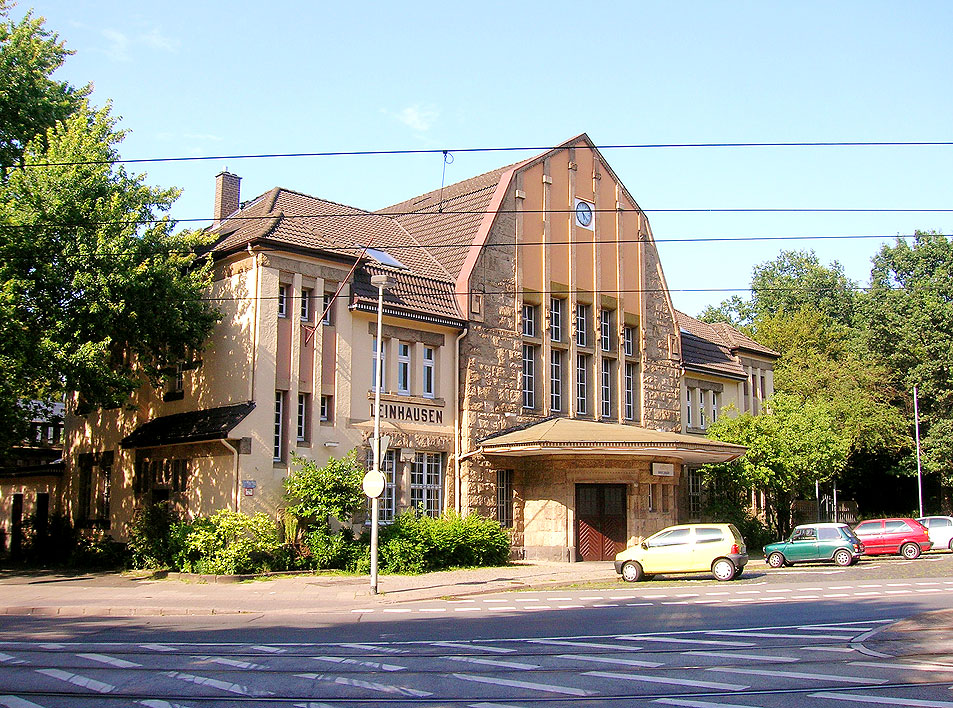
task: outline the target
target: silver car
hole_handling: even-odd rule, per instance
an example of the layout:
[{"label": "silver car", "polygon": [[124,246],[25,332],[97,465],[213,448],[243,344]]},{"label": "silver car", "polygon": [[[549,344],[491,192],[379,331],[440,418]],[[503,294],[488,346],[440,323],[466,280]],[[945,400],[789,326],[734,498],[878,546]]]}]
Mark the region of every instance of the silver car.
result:
[{"label": "silver car", "polygon": [[916,519],[917,521],[927,528],[930,539],[934,550],[948,549],[953,550],[953,517],[947,516],[927,516]]}]

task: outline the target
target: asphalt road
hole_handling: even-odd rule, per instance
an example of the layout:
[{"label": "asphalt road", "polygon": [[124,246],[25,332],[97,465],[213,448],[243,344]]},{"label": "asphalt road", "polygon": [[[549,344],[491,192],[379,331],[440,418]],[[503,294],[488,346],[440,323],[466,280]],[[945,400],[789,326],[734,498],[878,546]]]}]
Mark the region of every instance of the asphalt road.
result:
[{"label": "asphalt road", "polygon": [[953,641],[933,651],[917,646],[906,652],[879,641],[881,629],[900,619],[953,606],[953,554],[931,554],[910,563],[899,559],[870,560],[846,570],[824,564],[776,571],[753,565],[741,580],[720,584],[703,577],[484,595],[349,609],[334,615],[226,617],[86,618],[0,617],[0,707],[142,705],[151,708],[274,705],[314,708],[329,706],[467,706],[473,708],[619,706],[684,706],[691,708],[894,705],[921,708],[953,708]]}]

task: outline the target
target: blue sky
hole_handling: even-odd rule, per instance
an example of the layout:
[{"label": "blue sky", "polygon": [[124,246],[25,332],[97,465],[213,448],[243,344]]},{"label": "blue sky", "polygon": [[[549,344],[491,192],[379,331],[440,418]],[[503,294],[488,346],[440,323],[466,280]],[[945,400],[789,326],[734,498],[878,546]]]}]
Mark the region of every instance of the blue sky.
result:
[{"label": "blue sky", "polygon": [[[76,53],[58,74],[76,84],[95,83],[94,103],[111,99],[130,134],[121,149],[124,158],[336,151],[554,145],[585,131],[597,145],[664,143],[830,141],[951,141],[953,2],[558,2],[404,3],[248,2],[37,0],[14,8],[16,18],[32,6]],[[745,288],[754,265],[774,258],[781,248],[814,249],[824,263],[837,259],[861,285],[882,239],[690,242],[685,239],[910,234],[916,229],[951,230],[952,213],[654,213],[666,209],[781,208],[935,209],[953,207],[953,147],[747,148],[605,150],[605,157],[650,218],[676,306],[692,315],[732,293],[686,290]],[[173,214],[179,219],[206,218],[211,214],[214,175],[225,167],[243,177],[242,197],[248,199],[277,185],[371,210],[440,187],[442,155],[229,160],[136,166],[154,184],[184,189]],[[532,153],[459,153],[447,170],[447,182],[459,181]]]}]

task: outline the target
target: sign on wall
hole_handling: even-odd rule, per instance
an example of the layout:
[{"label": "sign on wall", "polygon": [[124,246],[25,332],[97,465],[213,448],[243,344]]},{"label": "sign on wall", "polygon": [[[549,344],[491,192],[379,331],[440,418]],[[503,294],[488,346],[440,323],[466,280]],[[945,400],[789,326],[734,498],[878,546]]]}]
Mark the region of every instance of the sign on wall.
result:
[{"label": "sign on wall", "polygon": [[651,471],[653,476],[670,477],[674,477],[674,464],[670,463],[652,463],[652,469]]}]

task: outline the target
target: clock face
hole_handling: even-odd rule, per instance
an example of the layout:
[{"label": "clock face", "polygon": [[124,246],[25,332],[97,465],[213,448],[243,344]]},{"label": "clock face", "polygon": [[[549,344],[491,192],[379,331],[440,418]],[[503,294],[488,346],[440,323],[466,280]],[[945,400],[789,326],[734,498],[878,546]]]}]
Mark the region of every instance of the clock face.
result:
[{"label": "clock face", "polygon": [[581,201],[577,201],[575,209],[576,219],[577,223],[582,226],[587,227],[591,225],[593,217],[592,207],[587,202]]}]

